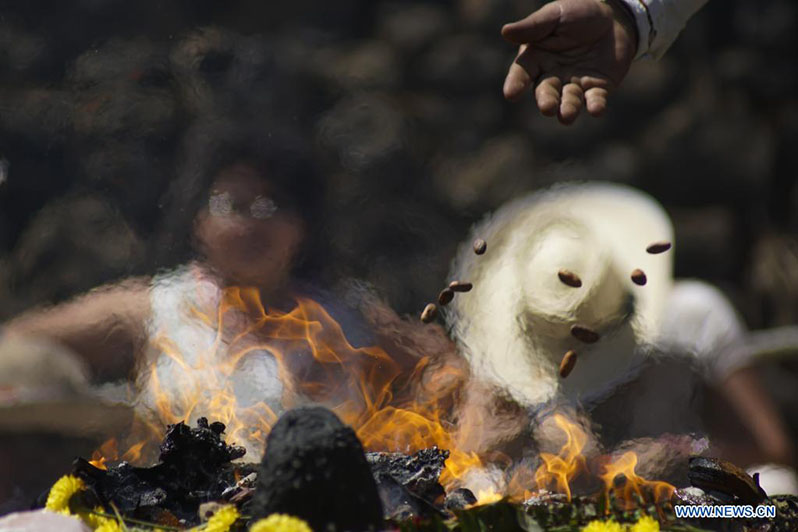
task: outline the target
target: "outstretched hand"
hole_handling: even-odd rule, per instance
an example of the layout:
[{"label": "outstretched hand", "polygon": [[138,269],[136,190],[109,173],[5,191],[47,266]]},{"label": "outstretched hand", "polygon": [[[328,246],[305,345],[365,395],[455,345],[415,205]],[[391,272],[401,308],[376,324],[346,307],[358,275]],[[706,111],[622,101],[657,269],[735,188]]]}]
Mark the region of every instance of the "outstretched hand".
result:
[{"label": "outstretched hand", "polygon": [[636,52],[637,34],[634,20],[616,0],[557,0],[547,4],[524,19],[504,26],[502,36],[511,43],[519,45],[519,52],[506,77],[503,92],[508,100],[518,100],[528,88],[534,87],[534,94],[538,108],[546,116],[557,116],[562,124],[572,124],[584,106],[592,116],[599,116],[605,111],[609,94],[620,84],[628,71]]}]

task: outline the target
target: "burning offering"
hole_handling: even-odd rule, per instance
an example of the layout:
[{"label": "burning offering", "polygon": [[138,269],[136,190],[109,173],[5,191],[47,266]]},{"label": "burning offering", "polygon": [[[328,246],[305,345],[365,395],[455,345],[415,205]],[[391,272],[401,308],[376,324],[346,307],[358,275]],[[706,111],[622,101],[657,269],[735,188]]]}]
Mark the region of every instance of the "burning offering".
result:
[{"label": "burning offering", "polygon": [[[448,491],[439,483],[450,453],[433,447],[413,454],[365,452],[354,432],[328,410],[316,407],[295,409],[282,416],[268,437],[267,451],[260,465],[234,462],[246,452],[222,441],[224,425],[202,419],[194,429],[181,423],[170,427],[162,444],[159,462],[152,467],[136,467],[124,462],[112,467],[97,467],[82,459],[75,460],[73,475],[59,480],[48,495],[46,509],[77,517],[93,529],[175,530],[192,528],[214,530],[260,530],[267,521],[288,527],[273,530],[454,530],[469,531],[482,526],[500,530],[602,530],[600,523],[637,530],[703,530],[707,520],[676,517],[674,506],[718,506],[730,502],[774,508],[771,518],[740,519],[739,524],[757,530],[789,530],[783,527],[798,516],[798,499],[790,496],[768,497],[755,481],[733,465],[708,458],[690,459],[691,488],[677,489],[668,483],[646,480],[636,473],[637,457],[634,452],[589,461],[582,453],[587,438],[578,426],[559,414],[555,420],[567,439],[558,454],[541,453],[536,471],[516,467],[504,496],[481,494],[478,500],[467,488]],[[591,494],[584,490],[598,481],[604,486]]]},{"label": "burning offering", "polygon": [[[147,344],[139,361],[134,420],[129,429],[104,443],[89,459],[77,458],[70,473],[51,488],[44,507],[80,519],[86,526],[178,530],[337,530],[605,530],[697,530],[707,526],[706,517],[684,509],[750,507],[757,511],[739,516],[739,526],[775,531],[797,513],[794,497],[770,497],[755,478],[726,461],[710,458],[707,443],[682,433],[644,438],[623,435],[614,443],[605,443],[594,404],[636,378],[663,331],[674,331],[661,324],[675,298],[665,244],[646,247],[650,234],[669,235],[672,229],[658,206],[635,191],[615,186],[561,188],[499,212],[477,231],[493,242],[491,254],[484,254],[485,245],[463,247],[447,284],[418,320],[402,318],[373,296],[364,295],[356,313],[298,291],[275,297],[261,287],[223,282],[211,269],[195,263],[153,278]],[[368,325],[370,342],[351,342],[352,323]],[[629,427],[622,409],[614,409],[610,420]],[[435,320],[440,312],[454,336],[454,343]],[[244,168],[236,167],[233,182],[250,182]],[[634,212],[635,228],[618,217]],[[214,191],[214,208],[221,209],[225,200]],[[690,315],[678,306],[672,316]]]}]

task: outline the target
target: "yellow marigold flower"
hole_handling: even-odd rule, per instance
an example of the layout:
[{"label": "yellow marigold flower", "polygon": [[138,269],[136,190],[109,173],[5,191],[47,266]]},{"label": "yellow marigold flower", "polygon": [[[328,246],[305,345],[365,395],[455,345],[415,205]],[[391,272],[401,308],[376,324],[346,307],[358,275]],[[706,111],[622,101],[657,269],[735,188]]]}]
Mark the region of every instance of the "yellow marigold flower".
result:
[{"label": "yellow marigold flower", "polygon": [[582,527],[582,532],[623,532],[624,528],[618,523],[614,521],[610,520],[603,521],[597,520],[589,522],[583,529]]},{"label": "yellow marigold flower", "polygon": [[93,532],[121,532],[123,530],[118,521],[109,518],[105,518],[102,524],[95,528]]},{"label": "yellow marigold flower", "polygon": [[227,505],[219,509],[208,521],[206,526],[203,530],[206,532],[228,532],[233,523],[240,517],[240,514],[235,506]]},{"label": "yellow marigold flower", "polygon": [[660,525],[658,521],[647,515],[640,518],[635,524],[630,527],[630,532],[660,532]]},{"label": "yellow marigold flower", "polygon": [[97,506],[94,510],[95,513],[89,512],[80,512],[79,516],[83,522],[87,524],[93,530],[103,532],[117,532],[123,530],[116,519],[96,514],[104,512],[104,508]]},{"label": "yellow marigold flower", "polygon": [[312,530],[306,522],[296,517],[284,514],[278,514],[276,513],[258,521],[251,525],[249,532],[312,532]]},{"label": "yellow marigold flower", "polygon": [[47,498],[45,509],[54,512],[66,515],[70,515],[69,502],[72,496],[85,488],[83,481],[76,477],[69,475],[62,477],[52,486]]}]

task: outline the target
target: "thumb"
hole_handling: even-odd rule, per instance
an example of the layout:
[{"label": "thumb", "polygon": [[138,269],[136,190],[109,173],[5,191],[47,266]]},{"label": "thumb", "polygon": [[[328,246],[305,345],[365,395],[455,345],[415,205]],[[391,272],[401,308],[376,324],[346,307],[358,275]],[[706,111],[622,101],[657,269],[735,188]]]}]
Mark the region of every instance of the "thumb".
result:
[{"label": "thumb", "polygon": [[525,18],[519,21],[507,24],[502,28],[501,33],[506,40],[517,45],[532,43],[539,41],[543,39],[552,33],[559,23],[560,18],[562,14],[562,8],[559,2],[554,1],[545,5]]}]

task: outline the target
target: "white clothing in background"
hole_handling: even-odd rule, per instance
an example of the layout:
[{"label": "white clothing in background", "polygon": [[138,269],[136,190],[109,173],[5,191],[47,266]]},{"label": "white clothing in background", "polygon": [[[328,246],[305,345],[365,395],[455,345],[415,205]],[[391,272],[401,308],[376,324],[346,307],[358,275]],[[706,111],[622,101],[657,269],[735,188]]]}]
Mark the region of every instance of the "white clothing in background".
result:
[{"label": "white clothing in background", "polygon": [[638,47],[636,58],[647,57],[655,59],[661,58],[675,40],[684,27],[691,16],[705,4],[708,0],[622,0],[634,14],[639,34]]},{"label": "white clothing in background", "polygon": [[[276,358],[266,349],[252,349],[232,367],[228,367],[233,352],[240,352],[257,341],[250,336],[232,340],[248,325],[233,312],[227,313],[221,337],[217,338],[218,312],[222,291],[216,281],[196,265],[188,265],[155,277],[150,288],[151,318],[148,324],[149,344],[146,359],[148,367],[139,377],[138,406],[164,424],[174,420],[161,418],[159,406],[165,398],[172,407],[172,413],[179,418],[189,412],[191,425],[201,416],[207,416],[211,422],[228,420],[218,418],[218,395],[221,389],[235,396],[234,414],[241,420],[251,420],[253,429],[258,426],[257,417],[268,410],[275,415],[281,415],[283,387]],[[239,433],[234,442],[245,447],[251,459],[256,460],[262,453],[262,437],[250,439]]]},{"label": "white clothing in background", "polygon": [[741,318],[730,301],[720,290],[708,283],[697,280],[680,280],[674,283],[669,297],[661,326],[661,335],[659,344],[665,351],[694,357],[706,378],[711,382],[720,382],[733,371],[747,364],[750,357],[745,350],[747,331]]}]

